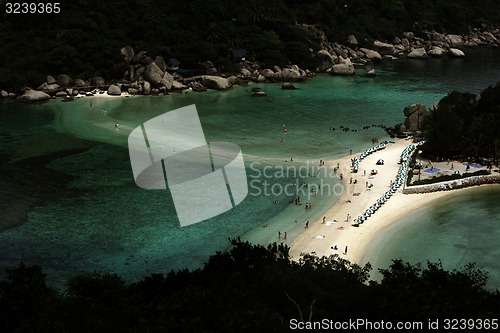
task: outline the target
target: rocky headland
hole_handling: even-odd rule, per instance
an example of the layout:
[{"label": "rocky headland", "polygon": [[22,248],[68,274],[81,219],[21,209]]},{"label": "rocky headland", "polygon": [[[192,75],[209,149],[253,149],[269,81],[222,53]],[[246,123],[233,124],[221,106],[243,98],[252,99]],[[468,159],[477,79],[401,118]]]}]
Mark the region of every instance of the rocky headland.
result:
[{"label": "rocky headland", "polygon": [[[311,25],[302,24],[301,27],[311,33],[320,45],[320,50],[315,52],[311,49],[311,56],[317,59],[320,64],[315,70],[303,69],[296,65],[281,66],[267,66],[251,59],[239,61],[240,72],[227,72],[222,68],[218,68],[209,60],[199,62],[199,67],[193,71],[180,71],[175,68],[171,68],[161,55],[152,55],[145,51],[135,52],[131,46],[125,46],[120,51],[123,61],[113,67],[122,73],[122,79],[109,81],[102,77],[93,77],[88,79],[72,78],[65,74],[55,76],[47,75],[46,81],[35,89],[27,87],[20,91],[12,91],[7,87],[0,91],[1,99],[18,99],[24,101],[41,101],[53,98],[61,98],[65,101],[70,101],[76,97],[87,96],[97,93],[106,93],[112,96],[119,96],[125,93],[132,95],[162,95],[189,90],[201,92],[209,89],[226,90],[236,85],[245,85],[249,82],[265,83],[270,82],[282,82],[286,88],[290,82],[301,82],[319,73],[328,73],[332,75],[355,75],[357,68],[367,68],[366,76],[371,77],[376,75],[374,68],[379,62],[405,57],[412,59],[425,59],[431,57],[465,57],[468,48],[479,47],[497,48],[499,44],[500,30],[482,31],[474,28],[468,35],[444,34],[433,31],[420,33],[418,38],[414,32],[406,32],[390,41],[374,41],[370,47],[366,47],[366,43],[359,43],[355,35],[350,35],[345,43],[330,42],[323,31]],[[407,118],[400,128],[391,129],[390,133],[397,135],[409,131],[413,132],[418,131],[419,123],[425,115],[420,105],[413,111],[409,109],[404,111]]]}]

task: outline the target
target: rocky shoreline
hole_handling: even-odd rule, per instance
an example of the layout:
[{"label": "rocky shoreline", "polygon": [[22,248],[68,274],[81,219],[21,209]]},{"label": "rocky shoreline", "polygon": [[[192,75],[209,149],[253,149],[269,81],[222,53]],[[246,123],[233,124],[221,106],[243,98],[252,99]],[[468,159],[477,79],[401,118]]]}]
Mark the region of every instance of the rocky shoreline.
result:
[{"label": "rocky shoreline", "polygon": [[[467,48],[478,47],[497,48],[500,42],[500,30],[484,31],[475,28],[467,35],[443,34],[432,31],[423,33],[426,38],[418,37],[412,32],[405,32],[390,42],[374,41],[371,48],[360,47],[355,35],[350,35],[346,43],[329,42],[325,33],[314,26],[302,24],[302,28],[309,31],[319,43],[321,49],[312,55],[319,60],[320,66],[313,71],[301,69],[298,65],[265,67],[260,62],[244,60],[238,62],[241,69],[239,73],[222,73],[209,61],[199,62],[199,75],[182,76],[179,72],[169,67],[162,56],[151,56],[145,51],[135,52],[131,46],[125,46],[120,51],[124,61],[113,68],[123,73],[122,80],[108,81],[101,77],[94,77],[88,80],[74,79],[65,74],[60,74],[55,78],[49,74],[45,83],[35,89],[26,88],[19,92],[0,90],[1,99],[17,99],[23,101],[41,101],[53,98],[61,98],[65,101],[70,101],[77,97],[88,96],[104,92],[112,96],[119,96],[124,93],[132,95],[162,95],[189,90],[201,92],[209,89],[226,90],[236,85],[245,85],[249,82],[284,82],[283,89],[294,89],[290,83],[303,81],[319,73],[329,73],[333,75],[355,75],[356,68],[368,68],[367,76],[375,76],[374,66],[384,60],[391,60],[404,57],[415,59],[425,59],[431,57],[465,57]],[[412,116],[414,112],[407,115],[407,123],[405,127],[414,131],[415,118],[422,114],[421,110]]]}]

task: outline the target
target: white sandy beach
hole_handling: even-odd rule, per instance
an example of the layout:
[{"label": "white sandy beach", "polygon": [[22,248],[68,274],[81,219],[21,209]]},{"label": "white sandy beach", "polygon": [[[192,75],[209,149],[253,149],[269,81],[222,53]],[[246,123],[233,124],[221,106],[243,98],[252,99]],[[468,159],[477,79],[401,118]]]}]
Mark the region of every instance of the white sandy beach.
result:
[{"label": "white sandy beach", "polygon": [[[343,182],[345,189],[338,202],[326,212],[326,223],[322,224],[322,219],[313,223],[292,242],[290,252],[293,259],[298,260],[302,253],[312,253],[319,256],[337,254],[355,263],[362,265],[366,262],[361,262],[365,256],[367,246],[374,240],[378,233],[382,232],[396,221],[415,210],[443,197],[459,191],[467,191],[467,189],[420,194],[402,194],[403,186],[374,214],[358,227],[352,226],[354,219],[377,200],[389,189],[391,182],[395,180],[399,167],[398,163],[403,149],[413,142],[406,140],[399,140],[383,149],[372,154],[361,161],[358,173],[351,173],[351,159],[357,155],[348,156],[338,160],[326,161],[333,167],[340,165],[340,171],[343,175]],[[377,169],[378,175],[370,176],[370,169]],[[385,165],[375,165],[380,158],[385,161]],[[350,177],[357,180],[357,184],[350,184]],[[374,185],[370,189],[366,189],[366,182]],[[337,251],[331,248],[337,244]],[[346,221],[348,213],[350,217],[349,222]],[[347,246],[347,254],[344,253]]]}]

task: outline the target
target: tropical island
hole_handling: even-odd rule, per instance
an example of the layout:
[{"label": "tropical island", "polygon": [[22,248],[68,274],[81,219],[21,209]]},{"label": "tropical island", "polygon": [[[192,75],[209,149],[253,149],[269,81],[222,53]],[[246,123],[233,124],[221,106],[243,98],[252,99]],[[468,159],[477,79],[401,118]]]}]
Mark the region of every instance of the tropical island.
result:
[{"label": "tropical island", "polygon": [[[115,114],[110,101],[125,100],[120,106],[126,110],[127,99],[107,96],[167,95],[173,92],[216,90],[268,82],[300,82],[320,72],[351,76],[357,71],[363,73],[397,57],[423,58],[467,56],[468,48],[497,47],[499,7],[493,1],[473,2],[388,1],[379,6],[371,1],[351,2],[313,1],[306,4],[293,1],[250,1],[240,5],[213,1],[166,4],[160,11],[152,1],[105,2],[79,1],[62,7],[67,15],[50,22],[40,15],[18,21],[1,19],[0,29],[3,46],[0,54],[8,65],[0,69],[0,89],[8,107],[19,96],[26,100],[53,100],[28,105],[43,115],[43,106],[53,107],[49,121],[35,118],[44,128],[56,127],[62,133],[22,141],[29,134],[0,131],[2,145],[29,150],[28,144],[45,148],[62,141],[78,142],[73,150],[63,145],[49,155],[26,159],[7,150],[2,155],[1,171],[18,181],[18,169],[8,169],[21,165],[27,175],[48,186],[30,203],[44,216],[51,249],[63,248],[66,253],[54,260],[59,267],[75,257],[57,232],[76,221],[74,230],[85,235],[87,224],[102,224],[115,215],[130,214],[133,223],[96,229],[77,251],[97,247],[96,262],[103,253],[114,254],[128,266],[140,257],[148,238],[127,258],[123,258],[124,238],[119,230],[138,228],[137,238],[144,237],[138,198],[130,195],[114,198],[113,194],[129,190],[122,183],[131,183],[130,174],[115,179],[111,175],[125,173],[109,161],[126,160],[118,149],[97,143],[102,132],[120,144],[130,130],[126,115]],[[449,318],[476,318],[465,323],[468,329],[498,330],[499,291],[487,287],[488,274],[474,264],[448,271],[440,261],[420,265],[394,259],[389,267],[380,270],[381,279],[373,279],[374,268],[365,260],[369,244],[396,221],[410,212],[464,190],[458,188],[499,182],[500,82],[483,90],[479,95],[455,90],[428,108],[420,104],[407,105],[401,115],[403,122],[392,126],[367,126],[366,132],[392,138],[359,151],[343,147],[344,157],[321,160],[320,165],[335,171],[346,191],[316,220],[308,221],[296,238],[284,236],[265,224],[273,240],[267,247],[231,238],[227,244],[229,250],[212,255],[203,267],[151,274],[131,282],[112,270],[76,272],[59,289],[47,282],[44,264],[10,266],[0,283],[1,330],[8,332],[121,332],[204,331],[208,332],[261,331],[283,332],[298,328],[337,329],[355,318],[365,318],[357,330],[391,329],[381,323],[407,322],[407,329],[451,329]],[[62,218],[63,205],[45,208],[42,197],[58,191],[69,197],[73,190],[80,196],[63,204],[76,211],[70,218]],[[297,125],[284,135],[279,115],[270,127],[272,141],[286,146],[301,128]],[[86,220],[82,211],[96,196],[106,218]],[[37,241],[46,241],[31,220],[25,234]],[[22,193],[6,200],[14,206],[24,204],[23,182],[18,183]],[[324,124],[329,135],[356,135],[357,128],[342,132]],[[189,245],[191,230],[176,235]],[[84,127],[97,137],[88,139],[77,128]],[[123,212],[116,209],[118,200],[132,208]],[[102,229],[116,236],[116,241],[101,236]],[[124,119],[121,128],[113,127],[114,119]],[[63,186],[43,181],[54,176]],[[30,255],[46,263],[43,252]],[[132,97],[127,100],[139,99],[164,100],[156,97]],[[26,38],[31,44],[20,45],[17,40]],[[215,103],[224,97],[216,95],[209,103]],[[275,106],[273,99],[258,99]],[[152,209],[165,208],[152,201]],[[230,116],[238,119],[242,115],[231,111]],[[155,234],[164,226],[155,224]],[[71,105],[63,110],[54,105]],[[97,172],[92,161],[99,160]],[[103,199],[112,197],[112,205]]]}]

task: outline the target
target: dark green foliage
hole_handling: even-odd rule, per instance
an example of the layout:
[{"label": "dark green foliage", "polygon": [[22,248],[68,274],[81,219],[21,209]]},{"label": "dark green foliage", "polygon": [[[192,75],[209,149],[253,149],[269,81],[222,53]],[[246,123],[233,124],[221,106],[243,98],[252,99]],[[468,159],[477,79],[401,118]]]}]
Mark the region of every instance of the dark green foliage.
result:
[{"label": "dark green foliage", "polygon": [[477,269],[474,264],[469,264],[459,270],[449,271],[444,270],[441,263],[427,263],[427,267],[423,268],[419,265],[412,265],[396,259],[388,269],[382,269],[383,280],[378,284],[374,284],[374,294],[385,301],[379,304],[377,311],[391,311],[391,318],[402,320],[420,320],[424,321],[430,318],[446,318],[452,314],[457,318],[487,318],[497,311],[489,306],[499,304],[498,291],[492,299],[492,294],[484,289],[487,281],[487,274]]},{"label": "dark green foliage", "polygon": [[304,1],[290,0],[256,0],[238,1],[206,0],[157,2],[150,0],[105,1],[91,0],[81,0],[61,3],[61,14],[43,15],[10,15],[0,10],[0,59],[2,63],[0,87],[9,88],[19,88],[26,84],[39,85],[48,73],[54,75],[65,72],[71,76],[85,79],[98,74],[112,79],[114,74],[109,72],[112,65],[120,62],[119,48],[130,44],[136,51],[145,50],[155,55],[178,58],[186,67],[196,66],[200,61],[211,60],[218,66],[229,58],[231,48],[238,47],[249,49],[249,60],[257,60],[268,65],[286,65],[290,62],[303,67],[313,68],[316,64],[313,56],[318,48],[307,31],[300,26],[304,23],[317,26],[325,31],[330,41],[345,42],[348,35],[354,34],[361,45],[370,47],[373,39],[391,40],[404,31],[413,31],[418,34],[424,29],[436,29],[441,32],[456,33],[467,33],[469,28],[498,25],[500,10],[496,0],[485,0],[480,2],[469,0],[418,1],[402,0],[363,0],[343,1],[321,0]]},{"label": "dark green foliage", "polygon": [[500,117],[500,82],[493,87],[489,87],[482,92],[480,99],[476,101],[476,96],[469,93],[453,92],[441,100],[437,110],[433,112],[425,120],[424,126],[426,142],[423,148],[425,153],[429,155],[436,155],[444,158],[461,156],[472,159],[487,158],[497,159],[500,154]]},{"label": "dark green foliage", "polygon": [[67,291],[61,293],[46,286],[40,267],[21,266],[8,270],[8,277],[0,283],[0,332],[250,332],[287,332],[291,319],[306,321],[326,318],[342,321],[364,318],[372,321],[383,320],[423,320],[442,318],[494,318],[500,305],[500,294],[484,289],[488,276],[471,264],[458,271],[445,271],[439,263],[428,263],[426,268],[396,260],[388,269],[382,270],[383,281],[367,283],[371,268],[369,264],[362,267],[342,259],[337,255],[320,258],[307,254],[298,262],[291,262],[286,245],[273,243],[266,248],[232,239],[232,247],[229,251],[212,256],[203,268],[192,271],[183,270],[166,275],[154,274],[132,284],[126,284],[117,275],[95,273],[76,276],[67,283]]}]

